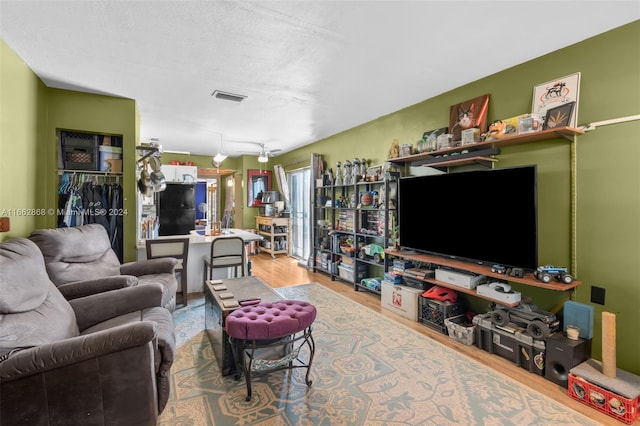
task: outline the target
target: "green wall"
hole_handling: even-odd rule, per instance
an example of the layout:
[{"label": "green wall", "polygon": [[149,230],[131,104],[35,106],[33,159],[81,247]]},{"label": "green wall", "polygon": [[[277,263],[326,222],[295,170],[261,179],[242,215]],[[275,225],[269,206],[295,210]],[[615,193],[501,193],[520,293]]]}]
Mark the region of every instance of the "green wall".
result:
[{"label": "green wall", "polygon": [[[57,207],[57,173],[58,165],[57,160],[58,130],[65,130],[83,131],[93,133],[123,135],[123,179],[122,183],[125,214],[123,218],[124,234],[124,259],[128,261],[136,259],[135,247],[137,222],[136,218],[137,190],[135,175],[136,144],[138,139],[136,135],[136,104],[134,100],[58,89],[50,89],[48,105],[47,130],[44,140],[42,152],[47,154],[49,171],[47,175],[51,177],[47,182],[46,192],[52,198],[48,204]],[[48,227],[56,227],[55,216],[47,223]]]},{"label": "green wall", "polygon": [[[123,182],[124,208],[127,212],[124,218],[124,260],[135,260],[136,224],[135,144],[138,139],[137,107],[134,100],[65,90],[47,88],[3,40],[1,46],[1,70],[0,81],[1,95],[0,162],[0,212],[11,219],[11,231],[1,234],[0,239],[28,236],[33,229],[56,226],[56,215],[48,212],[58,208],[57,192],[58,184],[58,130],[70,130],[123,135]],[[23,211],[32,214],[24,216]]]},{"label": "green wall", "polygon": [[[636,165],[640,155],[640,121],[601,127],[577,138],[575,143],[560,139],[504,148],[497,168],[537,163],[539,174],[539,263],[573,265],[573,272],[583,283],[572,296],[577,301],[589,304],[591,285],[606,289],[605,306],[596,305],[593,357],[601,360],[601,312],[606,311],[617,314],[617,339],[618,367],[640,375],[638,331],[640,298],[640,220],[640,168]],[[426,130],[447,126],[450,106],[486,93],[490,94],[489,120],[510,117],[530,111],[533,88],[536,84],[581,71],[579,124],[640,114],[640,20],[627,25],[463,86],[270,160],[269,170],[277,163],[294,169],[308,163],[312,153],[320,153],[329,167],[335,167],[336,161],[365,157],[373,164],[382,164],[393,138],[403,143],[415,143]],[[40,192],[41,181],[55,178],[55,163],[38,155],[42,142],[51,149],[51,131],[62,124],[47,120],[49,96],[60,108],[64,104],[62,95],[46,88],[2,41],[0,150],[2,168],[0,172],[0,208],[34,208],[51,203],[49,191]],[[519,288],[545,310],[555,308],[570,294],[527,288]],[[42,218],[12,217],[13,232],[2,234],[1,238],[24,235],[43,224]],[[260,166],[252,156],[247,156],[225,163],[224,168],[234,168],[246,178],[247,169],[256,169]],[[572,234],[571,211],[571,164],[573,149],[576,181],[576,234]],[[257,209],[246,208],[246,189],[242,188],[244,225],[251,228]],[[97,116],[94,129],[80,127],[79,129],[119,133],[102,125]],[[134,134],[133,142],[138,140],[137,122],[132,130],[124,124],[126,138]],[[101,112],[96,95],[85,95],[97,100],[84,99]],[[134,154],[130,145],[125,151],[126,160],[133,161]],[[210,157],[201,156],[204,167],[209,167]],[[135,228],[126,229],[134,234],[128,247],[135,243]],[[127,171],[134,170],[132,163],[124,163]],[[135,194],[135,179],[132,179],[130,192]],[[577,242],[572,252],[571,238]],[[77,94],[68,94],[70,101]]]},{"label": "green wall", "polygon": [[48,96],[47,88],[12,50],[0,39],[0,216],[10,217],[11,231],[0,234],[2,240],[14,237],[26,236],[34,229],[45,226],[47,205],[46,191],[41,190],[43,183],[48,181],[46,157],[42,153],[40,147],[46,131],[45,121]]},{"label": "green wall", "polygon": [[[539,260],[541,264],[573,265],[572,271],[583,284],[572,294],[514,285],[544,309],[555,310],[570,296],[580,302],[590,304],[591,285],[606,288],[605,306],[595,304],[595,329],[592,356],[601,360],[601,312],[606,311],[617,314],[617,367],[640,375],[638,328],[640,324],[640,284],[640,168],[637,163],[640,158],[640,121],[598,128],[576,139],[575,145],[563,138],[503,148],[496,168],[536,163],[539,175]],[[335,162],[365,157],[372,164],[382,164],[393,140],[415,144],[424,131],[447,126],[450,106],[488,93],[490,97],[489,121],[510,117],[531,111],[533,87],[538,84],[581,71],[578,123],[582,124],[640,114],[640,20],[627,25],[471,83],[278,157],[275,162],[284,164],[310,158],[311,153],[321,153],[327,166],[335,168]],[[571,214],[571,149],[575,154],[576,215],[575,252],[571,248],[572,231]],[[477,299],[474,308],[483,308]]]}]

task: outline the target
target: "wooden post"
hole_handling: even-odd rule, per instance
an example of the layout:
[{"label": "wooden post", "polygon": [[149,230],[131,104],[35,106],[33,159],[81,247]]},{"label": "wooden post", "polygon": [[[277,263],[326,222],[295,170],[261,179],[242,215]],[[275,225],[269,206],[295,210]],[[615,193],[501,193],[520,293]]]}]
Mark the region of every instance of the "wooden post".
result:
[{"label": "wooden post", "polygon": [[615,314],[608,312],[602,312],[602,366],[603,370],[602,373],[606,376],[612,378],[616,378],[616,318]]}]

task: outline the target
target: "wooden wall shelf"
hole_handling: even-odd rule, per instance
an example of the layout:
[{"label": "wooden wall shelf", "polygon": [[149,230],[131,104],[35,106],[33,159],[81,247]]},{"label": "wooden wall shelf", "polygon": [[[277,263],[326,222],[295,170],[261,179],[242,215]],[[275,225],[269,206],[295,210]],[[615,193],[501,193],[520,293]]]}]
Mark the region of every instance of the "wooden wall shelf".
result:
[{"label": "wooden wall shelf", "polygon": [[[582,282],[575,280],[570,284],[566,284],[557,282],[548,283],[544,283],[536,279],[531,272],[526,273],[523,278],[519,278],[505,275],[492,272],[489,266],[482,265],[431,255],[424,254],[412,251],[389,249],[384,250],[387,255],[423,263],[428,263],[436,265],[455,269],[498,279],[554,291],[569,291],[582,284]],[[425,279],[424,281],[439,285],[445,287],[480,298],[497,302],[501,304],[508,305],[505,303],[477,293],[475,289],[468,289],[453,285],[433,279]]]},{"label": "wooden wall shelf", "polygon": [[[416,154],[407,156],[388,159],[387,161],[398,164],[409,164],[417,166],[423,165],[421,162],[429,160],[429,163],[424,165],[432,167],[458,166],[475,162],[491,162],[496,160],[492,158],[479,155],[478,157],[466,157],[464,160],[451,157],[451,153],[459,153],[464,150],[471,152],[491,148],[497,148],[553,139],[564,138],[570,141],[573,141],[574,136],[585,134],[582,130],[570,127],[560,127],[558,128],[545,130],[511,136],[500,139],[475,143],[467,145]],[[442,161],[432,162],[440,156]]]}]

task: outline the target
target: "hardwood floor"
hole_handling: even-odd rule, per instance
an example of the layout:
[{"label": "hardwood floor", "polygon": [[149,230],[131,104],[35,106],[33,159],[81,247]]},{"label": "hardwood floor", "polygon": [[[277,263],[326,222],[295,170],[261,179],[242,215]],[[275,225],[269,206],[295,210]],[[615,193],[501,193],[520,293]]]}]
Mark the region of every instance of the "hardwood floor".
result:
[{"label": "hardwood floor", "polygon": [[[273,260],[270,254],[262,253],[257,255],[250,256],[252,263],[252,274],[258,277],[275,288],[315,282],[320,284],[345,296],[356,302],[397,321],[416,331],[425,337],[433,339],[491,368],[495,369],[497,373],[501,373],[554,399],[594,420],[606,425],[622,425],[623,423],[616,420],[571,398],[568,394],[566,389],[557,385],[541,376],[529,372],[511,362],[496,355],[491,354],[474,346],[469,346],[459,343],[445,335],[432,330],[417,322],[409,320],[381,307],[379,295],[365,291],[355,291],[352,285],[339,280],[332,281],[328,275],[321,273],[314,273],[305,267],[298,265],[298,261],[292,257],[279,256]],[[633,424],[640,425],[640,418]]]}]

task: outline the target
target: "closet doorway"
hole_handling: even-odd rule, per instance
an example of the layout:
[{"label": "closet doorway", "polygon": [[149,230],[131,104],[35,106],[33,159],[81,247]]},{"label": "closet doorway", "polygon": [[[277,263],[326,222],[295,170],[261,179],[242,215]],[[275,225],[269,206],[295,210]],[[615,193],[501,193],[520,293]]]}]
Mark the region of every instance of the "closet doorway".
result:
[{"label": "closet doorway", "polygon": [[297,258],[301,264],[306,264],[311,252],[311,242],[312,240],[310,218],[310,190],[311,168],[307,167],[287,172],[287,180],[290,188],[291,210],[291,240],[290,244],[291,256]]}]

